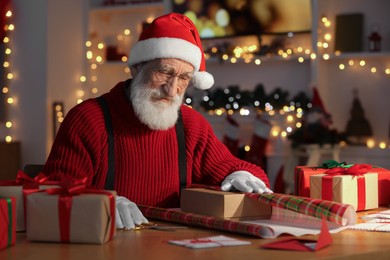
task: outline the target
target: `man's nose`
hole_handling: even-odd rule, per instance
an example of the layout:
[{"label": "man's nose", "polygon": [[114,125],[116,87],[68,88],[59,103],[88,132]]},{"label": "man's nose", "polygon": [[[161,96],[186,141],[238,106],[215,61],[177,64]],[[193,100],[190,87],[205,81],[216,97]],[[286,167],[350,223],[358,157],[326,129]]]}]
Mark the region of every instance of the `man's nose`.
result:
[{"label": "man's nose", "polygon": [[178,79],[177,77],[173,77],[169,79],[165,85],[164,90],[168,96],[173,97],[177,95],[179,87],[178,83]]}]

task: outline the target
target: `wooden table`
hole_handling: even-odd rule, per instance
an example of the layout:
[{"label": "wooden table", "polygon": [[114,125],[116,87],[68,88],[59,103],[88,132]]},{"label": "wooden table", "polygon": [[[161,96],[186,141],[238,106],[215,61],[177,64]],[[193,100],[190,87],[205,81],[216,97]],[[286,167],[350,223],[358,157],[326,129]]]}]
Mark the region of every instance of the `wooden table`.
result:
[{"label": "wooden table", "polygon": [[[0,260],[42,260],[49,259],[53,260],[60,259],[85,260],[116,259],[121,260],[144,259],[186,259],[219,259],[226,260],[231,259],[240,260],[257,259],[274,260],[281,259],[285,260],[300,259],[351,259],[358,260],[390,259],[390,233],[346,230],[332,235],[333,243],[329,246],[316,252],[301,252],[277,250],[261,249],[260,245],[283,238],[271,239],[264,239],[205,229],[190,227],[185,229],[179,229],[174,232],[154,230],[128,231],[118,231],[113,240],[103,245],[73,244],[30,242],[25,237],[25,233],[17,233],[17,241],[14,246],[0,251]],[[221,234],[252,242],[251,245],[202,249],[191,249],[169,244],[166,241],[173,239],[199,238]],[[304,238],[317,238],[317,236],[304,236]],[[359,215],[368,213],[364,212]],[[174,225],[169,223],[163,224]]]}]

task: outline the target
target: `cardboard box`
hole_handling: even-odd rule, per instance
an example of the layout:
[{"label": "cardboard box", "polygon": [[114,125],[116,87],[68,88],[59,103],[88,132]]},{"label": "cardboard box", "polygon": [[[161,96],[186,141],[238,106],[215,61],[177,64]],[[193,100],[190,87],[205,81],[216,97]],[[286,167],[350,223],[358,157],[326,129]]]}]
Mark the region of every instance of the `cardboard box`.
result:
[{"label": "cardboard box", "polygon": [[185,212],[211,216],[220,218],[235,219],[265,219],[270,218],[272,211],[272,207],[247,197],[243,193],[218,191],[201,188],[191,188],[187,189],[183,189],[181,195],[181,210]]},{"label": "cardboard box", "polygon": [[[377,173],[367,173],[361,176],[347,175],[339,175],[331,176],[324,174],[314,175],[310,176],[310,197],[318,199],[331,200],[333,201],[352,205],[356,211],[378,208],[378,177]],[[329,179],[331,185],[328,190],[332,198],[324,198],[322,190],[323,188],[324,177]],[[363,185],[359,186],[358,178],[361,178]],[[359,196],[363,196],[363,200],[359,201]]]},{"label": "cardboard box", "polygon": [[[60,222],[60,216],[63,217],[65,215],[59,213],[59,195],[51,195],[44,192],[30,194],[27,198],[27,206],[26,235],[28,240],[35,241],[60,242],[83,243],[102,244],[112,239],[111,234],[115,234],[115,216],[111,215],[110,207],[111,207],[109,196],[102,194],[83,194],[72,196],[70,212],[70,222],[65,225],[64,222]],[[69,241],[62,241],[61,227],[63,230],[68,225]],[[115,208],[115,199],[113,205]]]},{"label": "cardboard box", "polygon": [[14,245],[16,241],[16,199],[13,197],[0,197],[0,249],[2,249]]}]

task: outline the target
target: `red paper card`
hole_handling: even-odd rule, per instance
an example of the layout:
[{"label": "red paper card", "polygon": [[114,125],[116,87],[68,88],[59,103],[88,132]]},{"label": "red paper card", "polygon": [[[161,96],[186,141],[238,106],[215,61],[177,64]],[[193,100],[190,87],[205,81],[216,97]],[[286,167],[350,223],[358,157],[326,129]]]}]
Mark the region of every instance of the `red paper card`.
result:
[{"label": "red paper card", "polygon": [[316,251],[321,249],[331,244],[333,240],[330,233],[325,219],[322,219],[321,231],[319,235],[318,240],[306,239],[290,238],[269,243],[261,246],[262,248],[271,249],[288,250],[301,251]]}]

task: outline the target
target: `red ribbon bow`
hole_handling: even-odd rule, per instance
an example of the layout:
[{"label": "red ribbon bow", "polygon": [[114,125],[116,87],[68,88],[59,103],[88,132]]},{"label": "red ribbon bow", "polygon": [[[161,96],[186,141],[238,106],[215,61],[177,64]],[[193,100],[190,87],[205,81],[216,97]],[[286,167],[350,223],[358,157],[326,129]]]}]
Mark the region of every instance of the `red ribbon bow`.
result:
[{"label": "red ribbon bow", "polygon": [[357,176],[359,175],[363,175],[373,168],[372,167],[370,164],[354,164],[354,165],[348,168],[340,167],[335,167],[324,172],[325,174],[332,175],[353,175]]},{"label": "red ribbon bow", "polygon": [[15,182],[20,185],[33,183],[34,184],[42,184],[48,180],[49,178],[49,176],[47,176],[43,173],[42,172],[33,178],[32,178],[24,172],[20,170],[19,170],[16,177],[16,181]]},{"label": "red ribbon bow", "polygon": [[45,192],[51,195],[59,195],[59,199],[58,208],[59,212],[60,232],[61,241],[66,243],[70,242],[70,230],[71,218],[72,200],[73,196],[87,193],[92,194],[99,194],[108,196],[110,201],[110,212],[112,220],[110,230],[110,239],[113,237],[115,229],[115,197],[111,192],[100,190],[87,189],[87,182],[88,178],[84,177],[79,179],[72,179],[62,174],[60,180],[58,184],[60,187],[46,189]]}]

